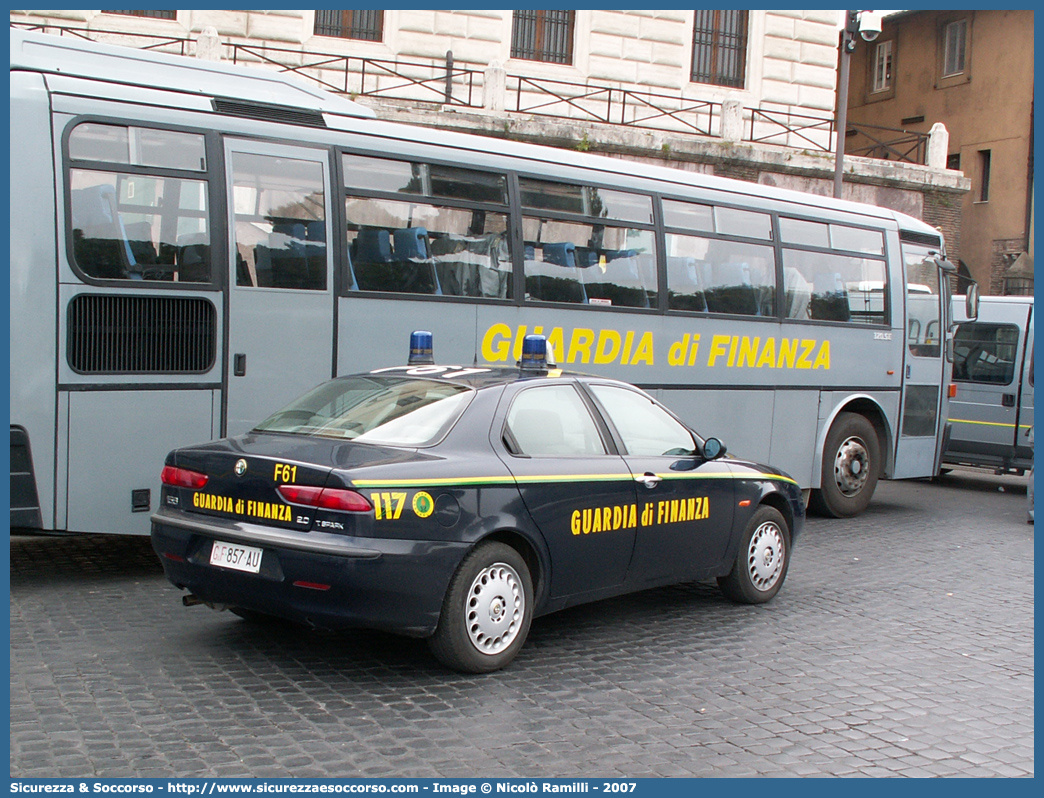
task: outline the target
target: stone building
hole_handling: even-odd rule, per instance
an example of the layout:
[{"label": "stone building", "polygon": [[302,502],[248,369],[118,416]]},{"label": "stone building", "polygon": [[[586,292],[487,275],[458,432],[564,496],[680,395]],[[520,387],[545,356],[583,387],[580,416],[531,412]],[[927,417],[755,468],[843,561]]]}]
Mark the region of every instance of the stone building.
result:
[{"label": "stone building", "polygon": [[[557,11],[440,11],[418,10],[10,11],[11,24],[120,44],[225,60],[260,68],[286,70],[371,106],[380,118],[599,153],[824,194],[832,193],[839,12],[771,10]],[[924,165],[926,145],[916,163],[855,156],[845,157],[845,197],[898,209],[941,228],[953,258],[961,251],[960,206],[969,181],[943,164]]]}]

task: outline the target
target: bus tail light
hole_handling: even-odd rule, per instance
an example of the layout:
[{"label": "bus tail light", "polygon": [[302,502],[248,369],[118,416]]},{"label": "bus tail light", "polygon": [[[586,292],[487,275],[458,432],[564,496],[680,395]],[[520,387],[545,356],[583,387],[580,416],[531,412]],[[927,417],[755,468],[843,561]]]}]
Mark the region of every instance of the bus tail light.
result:
[{"label": "bus tail light", "polygon": [[283,499],[291,503],[315,507],[322,509],[349,512],[368,512],[373,508],[367,498],[353,490],[292,485],[281,485],[276,489]]},{"label": "bus tail light", "polygon": [[207,483],[209,478],[208,475],[198,472],[171,466],[164,466],[161,475],[161,480],[164,485],[187,488],[195,490],[203,488]]}]

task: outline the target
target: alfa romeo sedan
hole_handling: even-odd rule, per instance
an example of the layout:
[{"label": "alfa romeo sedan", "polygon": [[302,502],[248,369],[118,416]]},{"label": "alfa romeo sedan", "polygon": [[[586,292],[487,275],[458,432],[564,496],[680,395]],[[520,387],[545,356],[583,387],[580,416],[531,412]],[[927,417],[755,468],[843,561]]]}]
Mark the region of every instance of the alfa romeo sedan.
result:
[{"label": "alfa romeo sedan", "polygon": [[315,388],[243,435],[175,450],[166,459],[160,510],[152,517],[152,542],[171,583],[190,592],[182,600],[261,620],[274,616],[325,629],[365,627],[427,638],[434,656],[450,668],[477,674],[508,665],[522,647],[534,617],[585,602],[672,583],[716,578],[725,595],[738,602],[761,603],[773,599],[785,580],[793,542],[805,519],[797,483],[779,470],[726,456],[718,438],[703,439],[643,391],[620,381],[561,372],[546,363],[543,338],[528,338],[518,369],[434,365],[422,335],[408,365],[337,378]]}]

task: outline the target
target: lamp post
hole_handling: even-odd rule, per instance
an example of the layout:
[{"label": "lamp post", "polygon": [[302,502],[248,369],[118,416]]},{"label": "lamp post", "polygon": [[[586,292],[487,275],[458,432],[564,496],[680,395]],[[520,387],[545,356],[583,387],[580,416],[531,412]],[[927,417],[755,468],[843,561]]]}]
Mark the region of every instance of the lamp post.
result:
[{"label": "lamp post", "polygon": [[859,30],[859,20],[860,12],[848,9],[845,13],[845,23],[841,36],[838,87],[837,98],[835,168],[833,188],[833,196],[840,199],[842,195],[842,183],[844,151],[847,126],[847,110],[849,87],[850,60],[856,44],[855,37]]}]

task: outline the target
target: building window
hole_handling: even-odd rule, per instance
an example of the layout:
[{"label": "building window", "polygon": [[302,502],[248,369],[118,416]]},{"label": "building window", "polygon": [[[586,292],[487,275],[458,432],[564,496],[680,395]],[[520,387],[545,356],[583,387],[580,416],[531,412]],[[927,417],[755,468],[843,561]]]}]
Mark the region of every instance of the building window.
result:
[{"label": "building window", "polygon": [[314,34],[318,35],[379,42],[383,40],[383,10],[367,9],[369,10],[316,10],[315,16]]},{"label": "building window", "polygon": [[968,19],[962,19],[947,24],[944,29],[944,53],[942,77],[949,77],[964,73],[966,68]]},{"label": "building window", "polygon": [[874,64],[873,71],[872,92],[881,92],[889,90],[892,86],[893,46],[893,40],[877,43],[874,53]]},{"label": "building window", "polygon": [[177,10],[103,10],[103,13],[115,14],[139,17],[172,20],[176,20]]},{"label": "building window", "polygon": [[960,171],[961,169],[961,157],[960,153],[955,153],[947,155],[946,169]]},{"label": "building window", "polygon": [[573,37],[575,18],[575,12],[570,10],[522,10],[513,12],[511,57],[516,58],[560,64],[573,64]]},{"label": "building window", "polygon": [[696,10],[695,17],[693,47],[692,82],[739,88],[744,88],[748,29],[748,10]]},{"label": "building window", "polygon": [[979,151],[980,169],[980,177],[979,202],[987,202],[989,199],[989,194],[991,170],[991,150],[983,150]]}]

